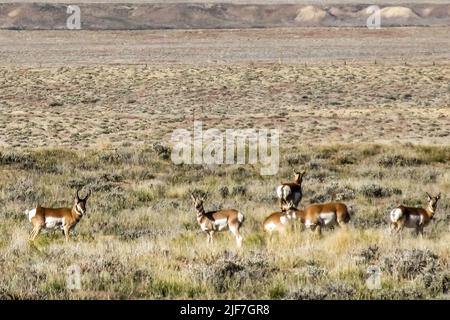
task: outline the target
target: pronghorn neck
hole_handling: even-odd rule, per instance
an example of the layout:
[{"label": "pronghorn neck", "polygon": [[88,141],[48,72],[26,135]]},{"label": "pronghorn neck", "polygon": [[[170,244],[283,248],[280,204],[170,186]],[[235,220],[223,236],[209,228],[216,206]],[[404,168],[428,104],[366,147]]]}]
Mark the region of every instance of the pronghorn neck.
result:
[{"label": "pronghorn neck", "polygon": [[197,216],[198,218],[202,217],[205,213],[205,212],[203,205],[200,209],[196,209],[197,211]]},{"label": "pronghorn neck", "polygon": [[77,205],[74,205],[72,209],[72,214],[76,217],[82,217],[83,215],[79,210]]},{"label": "pronghorn neck", "polygon": [[427,212],[430,217],[432,217],[434,215],[435,211],[433,208],[434,207],[430,204],[429,203],[426,209]]}]

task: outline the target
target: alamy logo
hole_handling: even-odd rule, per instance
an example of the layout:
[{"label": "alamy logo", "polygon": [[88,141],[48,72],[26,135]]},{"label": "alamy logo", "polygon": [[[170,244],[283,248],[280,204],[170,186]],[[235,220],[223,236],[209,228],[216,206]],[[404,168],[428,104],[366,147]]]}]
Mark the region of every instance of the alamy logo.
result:
[{"label": "alamy logo", "polygon": [[366,285],[369,290],[374,290],[381,289],[381,271],[379,267],[377,266],[369,266],[367,270],[367,274]]},{"label": "alamy logo", "polygon": [[66,271],[67,275],[66,282],[67,288],[70,290],[80,290],[81,288],[81,270],[79,266],[77,265],[72,265],[68,267]]},{"label": "alamy logo", "polygon": [[[279,130],[275,129],[226,129],[224,133],[217,129],[213,128],[203,131],[203,125],[201,121],[194,121],[193,133],[185,129],[178,129],[173,132],[171,140],[173,147],[171,157],[172,161],[176,164],[204,164],[209,165],[232,164],[261,164],[260,175],[275,175],[279,169]],[[269,135],[270,137],[270,146],[269,143]]]},{"label": "alamy logo", "polygon": [[73,30],[77,30],[81,29],[81,11],[79,6],[73,5],[68,5],[66,13],[71,15],[66,19],[66,25],[68,29]]},{"label": "alamy logo", "polygon": [[381,10],[379,6],[374,5],[367,7],[366,12],[368,14],[370,14],[366,21],[367,28],[372,29],[380,29],[381,27]]}]

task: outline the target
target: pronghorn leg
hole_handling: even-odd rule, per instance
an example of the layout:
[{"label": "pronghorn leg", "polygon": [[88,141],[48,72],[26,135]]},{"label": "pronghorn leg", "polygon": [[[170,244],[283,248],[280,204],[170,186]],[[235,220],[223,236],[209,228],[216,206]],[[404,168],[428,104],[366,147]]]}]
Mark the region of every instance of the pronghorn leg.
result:
[{"label": "pronghorn leg", "polygon": [[339,221],[338,219],[337,224],[342,230],[346,230],[347,228],[347,224],[343,221]]},{"label": "pronghorn leg", "polygon": [[292,221],[291,230],[292,232],[296,233],[297,229],[297,225],[295,220]]},{"label": "pronghorn leg", "polygon": [[392,222],[390,226],[390,234],[392,235],[395,231],[397,227],[397,224],[394,222]]},{"label": "pronghorn leg", "polygon": [[420,224],[416,229],[416,233],[419,237],[420,236],[421,239],[423,239],[423,233],[424,229],[422,225],[421,227]]},{"label": "pronghorn leg", "polygon": [[34,226],[32,231],[31,231],[29,240],[32,241],[34,241],[38,234],[39,234],[42,227],[41,225],[37,225],[35,226]]},{"label": "pronghorn leg", "polygon": [[269,232],[269,244],[272,245],[273,243],[273,232]]},{"label": "pronghorn leg", "polygon": [[403,238],[403,231],[402,233],[404,226],[404,224],[398,222],[395,230],[396,234],[400,239],[401,241]]},{"label": "pronghorn leg", "polygon": [[64,232],[65,237],[65,241],[68,242],[69,238],[69,234],[70,228],[68,225],[65,225],[63,230]]},{"label": "pronghorn leg", "polygon": [[240,248],[242,245],[242,236],[241,236],[239,231],[239,227],[230,227],[230,230],[235,237],[236,239],[237,246]]},{"label": "pronghorn leg", "polygon": [[322,235],[321,226],[319,223],[316,227],[316,233],[318,237],[321,237]]}]

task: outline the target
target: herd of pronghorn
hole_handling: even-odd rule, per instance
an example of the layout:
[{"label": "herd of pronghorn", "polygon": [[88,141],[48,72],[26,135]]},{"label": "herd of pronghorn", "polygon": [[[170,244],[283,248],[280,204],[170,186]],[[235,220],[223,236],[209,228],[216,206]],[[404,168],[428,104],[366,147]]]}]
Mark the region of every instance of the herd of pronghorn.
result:
[{"label": "herd of pronghorn", "polygon": [[[306,227],[320,235],[322,227],[335,226],[344,227],[350,220],[350,213],[348,207],[342,202],[332,202],[317,204],[312,204],[303,209],[298,209],[302,196],[302,182],[305,172],[295,172],[294,181],[283,183],[275,189],[279,200],[280,211],[274,212],[264,220],[263,227],[265,231],[271,233],[275,231],[283,232],[298,219]],[[79,196],[79,189],[74,199],[73,208],[45,208],[41,206],[26,212],[33,227],[29,238],[32,242],[43,228],[50,229],[62,229],[67,242],[70,232],[86,213],[86,205],[90,192],[83,198]],[[236,237],[237,247],[241,247],[243,238],[240,233],[240,229],[244,221],[244,216],[240,211],[233,209],[223,209],[206,212],[203,205],[204,199],[190,194],[197,214],[197,221],[202,231],[206,233],[208,242],[212,242],[214,233],[228,230]],[[441,193],[434,197],[427,193],[428,201],[428,206],[424,208],[409,207],[401,205],[390,211],[391,230],[398,233],[405,227],[414,228],[417,234],[423,235],[423,229],[433,219]]]}]

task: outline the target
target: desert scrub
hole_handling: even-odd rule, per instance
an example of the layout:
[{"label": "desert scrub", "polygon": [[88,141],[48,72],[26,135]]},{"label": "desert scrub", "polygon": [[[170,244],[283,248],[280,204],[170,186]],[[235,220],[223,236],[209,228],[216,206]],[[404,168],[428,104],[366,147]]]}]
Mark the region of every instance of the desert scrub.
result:
[{"label": "desert scrub", "polygon": [[405,166],[417,166],[422,164],[424,162],[420,159],[416,158],[406,158],[400,155],[386,155],[381,157],[378,161],[379,165],[386,168],[398,166],[402,167]]},{"label": "desert scrub", "polygon": [[23,152],[14,150],[10,150],[6,151],[0,152],[0,165],[4,166],[5,165],[16,165],[20,168],[24,169],[28,169],[33,168],[36,162],[34,158],[32,157],[30,153]]},{"label": "desert scrub", "polygon": [[266,282],[262,279],[268,279],[272,271],[277,271],[269,263],[270,259],[261,253],[254,252],[241,257],[226,251],[211,261],[208,260],[201,264],[191,266],[191,272],[193,276],[203,282],[207,286],[211,286],[217,294],[223,294],[229,291],[234,291],[239,290],[244,287],[249,290],[253,283],[258,282],[258,286],[262,285]]},{"label": "desert scrub", "polygon": [[[402,250],[397,250],[386,255],[381,260],[381,267],[383,271],[394,276],[397,279],[402,279],[413,280],[416,284],[416,292],[414,298],[419,299],[427,296],[436,297],[447,294],[450,287],[450,275],[441,258],[431,251],[427,249],[423,250],[419,249],[406,249]],[[404,292],[400,294],[408,296]]]},{"label": "desert scrub", "polygon": [[380,198],[389,197],[393,195],[401,195],[402,191],[401,190],[397,188],[385,187],[375,184],[369,184],[367,185],[363,185],[359,190],[360,193],[364,196],[368,198]]},{"label": "desert scrub", "polygon": [[[424,192],[449,191],[447,163],[428,161],[420,146],[358,144],[327,147],[296,143],[280,152],[290,156],[291,165],[284,161],[277,175],[261,177],[257,167],[227,166],[175,165],[159,156],[151,144],[136,146],[132,143],[113,149],[107,147],[66,151],[35,149],[0,149],[3,159],[0,163],[0,214],[4,220],[0,227],[0,267],[4,275],[0,279],[0,294],[2,298],[44,299],[48,298],[103,299],[119,298],[280,299],[335,299],[339,296],[351,299],[441,298],[448,294],[448,229],[450,201],[444,196],[438,206],[436,218],[425,231],[425,238],[422,243],[414,236],[405,235],[403,240],[393,243],[388,231],[388,211],[398,204],[421,206],[425,204]],[[321,240],[298,225],[296,231],[270,238],[262,230],[262,222],[269,213],[278,210],[275,188],[280,182],[292,180],[292,169],[307,168],[300,208],[316,201],[340,200],[355,209],[347,230],[326,230]],[[60,232],[41,234],[32,247],[27,240],[31,226],[24,213],[38,203],[47,206],[70,206],[77,188],[94,191],[87,205],[88,213],[76,227],[72,241],[66,245]],[[235,208],[244,213],[245,221],[241,230],[244,238],[242,251],[238,251],[230,233],[217,234],[213,246],[208,246],[205,235],[198,225],[190,196],[191,192],[206,198],[205,209]],[[37,264],[44,266],[51,263],[62,273],[72,264],[81,264],[85,276],[82,281],[83,292],[69,291],[64,286],[64,278],[52,277],[50,270],[31,268]],[[424,160],[419,166],[379,166],[380,153]],[[366,270],[371,264],[382,267],[382,289],[374,291],[368,290],[365,285]],[[426,250],[432,253],[403,253],[409,250]],[[403,191],[399,195],[393,188]]]},{"label": "desert scrub", "polygon": [[43,200],[43,194],[41,189],[36,186],[35,178],[29,177],[24,177],[17,180],[6,186],[5,191],[6,196],[7,194],[7,200],[12,201],[19,201],[26,202],[30,204],[36,204]]}]

